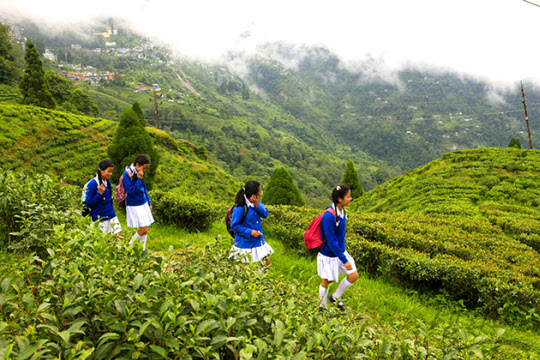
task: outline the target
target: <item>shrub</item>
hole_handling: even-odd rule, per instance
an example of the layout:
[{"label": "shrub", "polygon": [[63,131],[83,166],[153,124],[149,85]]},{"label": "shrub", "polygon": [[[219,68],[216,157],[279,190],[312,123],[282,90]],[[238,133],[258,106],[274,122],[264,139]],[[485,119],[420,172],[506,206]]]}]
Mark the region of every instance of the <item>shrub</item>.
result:
[{"label": "shrub", "polygon": [[68,226],[76,221],[76,216],[80,213],[75,208],[76,201],[81,198],[76,188],[66,186],[55,178],[46,175],[23,172],[0,171],[0,224],[0,242],[6,244],[12,248],[27,251],[43,251],[43,239],[52,229],[54,225],[64,224]]},{"label": "shrub", "polygon": [[192,232],[198,231],[202,232],[208,230],[213,222],[220,220],[225,217],[227,211],[224,206],[214,204],[204,201],[173,193],[166,193],[159,191],[153,191],[150,195],[152,203],[152,210],[158,220],[164,223],[172,224]]},{"label": "shrub", "polygon": [[189,248],[165,255],[155,253],[155,258],[148,257],[139,244],[130,247],[124,242],[113,242],[86,219],[76,227],[56,226],[48,241],[46,258],[30,258],[23,281],[0,277],[0,358],[64,359],[159,359],[166,358],[193,359],[305,359],[309,358],[360,359],[471,358],[475,353],[490,358],[497,353],[503,329],[492,335],[481,334],[480,330],[463,328],[458,322],[441,322],[436,319],[430,324],[419,323],[418,327],[396,334],[374,327],[354,316],[331,317],[317,311],[316,302],[306,294],[306,285],[295,281],[287,283],[280,278],[258,275],[256,268],[228,259],[230,243],[227,239],[208,244],[204,251],[196,252]]}]

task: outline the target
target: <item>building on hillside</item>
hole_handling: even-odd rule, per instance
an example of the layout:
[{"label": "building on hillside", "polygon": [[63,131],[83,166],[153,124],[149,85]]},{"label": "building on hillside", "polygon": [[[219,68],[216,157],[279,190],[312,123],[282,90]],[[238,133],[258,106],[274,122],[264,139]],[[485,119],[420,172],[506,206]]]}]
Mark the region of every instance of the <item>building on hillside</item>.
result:
[{"label": "building on hillside", "polygon": [[57,61],[57,56],[48,49],[45,49],[45,52],[42,54],[44,58],[49,60],[52,61]]}]

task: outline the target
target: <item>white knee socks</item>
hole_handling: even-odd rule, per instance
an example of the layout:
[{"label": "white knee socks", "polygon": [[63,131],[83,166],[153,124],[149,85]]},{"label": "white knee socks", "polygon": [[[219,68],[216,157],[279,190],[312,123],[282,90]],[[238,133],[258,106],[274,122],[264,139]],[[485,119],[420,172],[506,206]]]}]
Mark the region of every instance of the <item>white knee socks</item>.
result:
[{"label": "white knee socks", "polygon": [[337,290],[336,290],[332,296],[335,298],[340,298],[343,294],[352,284],[353,283],[350,283],[346,277],[341,281]]},{"label": "white knee socks", "polygon": [[319,291],[320,305],[323,306],[327,306],[327,297],[328,293],[327,288],[326,288],[321,285],[320,284]]},{"label": "white knee socks", "polygon": [[133,240],[141,239],[138,241],[143,242],[143,250],[145,250],[146,246],[147,239],[147,235],[142,235],[144,236],[139,235],[137,231],[129,243],[129,245],[133,245]]}]

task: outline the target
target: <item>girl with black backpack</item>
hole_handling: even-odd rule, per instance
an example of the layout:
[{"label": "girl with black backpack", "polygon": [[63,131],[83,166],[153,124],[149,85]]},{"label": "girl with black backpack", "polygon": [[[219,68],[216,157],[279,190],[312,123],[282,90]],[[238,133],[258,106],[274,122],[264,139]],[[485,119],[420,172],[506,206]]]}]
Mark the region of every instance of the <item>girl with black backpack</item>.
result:
[{"label": "girl with black backpack", "polygon": [[[262,230],[262,224],[261,219],[268,217],[268,210],[260,200],[262,193],[261,184],[256,181],[248,181],[242,189],[237,193],[231,221],[231,227],[235,234],[234,244],[232,247],[230,257],[244,261],[249,261],[249,256],[253,262],[260,262],[264,266],[268,266],[270,262],[269,256],[274,252],[271,246],[265,242],[264,236]],[[245,207],[247,211],[245,214]]]},{"label": "girl with black backpack", "polygon": [[90,209],[90,213],[94,222],[100,220],[99,227],[103,232],[121,236],[122,229],[112,204],[112,186],[110,181],[114,168],[113,163],[109,160],[104,160],[99,163],[96,177],[86,184],[86,190],[87,188],[85,204]]}]

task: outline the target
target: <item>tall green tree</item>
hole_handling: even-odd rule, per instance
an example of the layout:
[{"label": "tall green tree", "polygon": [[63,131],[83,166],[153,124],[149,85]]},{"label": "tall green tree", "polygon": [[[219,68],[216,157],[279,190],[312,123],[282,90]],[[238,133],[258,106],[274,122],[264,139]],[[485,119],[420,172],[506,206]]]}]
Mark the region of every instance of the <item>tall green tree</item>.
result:
[{"label": "tall green tree", "polygon": [[115,165],[113,176],[113,181],[117,181],[127,166],[131,164],[137,155],[144,153],[150,157],[151,163],[146,176],[145,174],[145,180],[149,187],[153,185],[157,167],[160,161],[159,155],[154,146],[153,140],[149,133],[141,126],[137,114],[130,108],[125,108],[122,113],[119,124],[112,142],[107,149],[108,156]]},{"label": "tall green tree", "polygon": [[96,116],[99,112],[99,106],[94,103],[89,95],[83,92],[81,88],[76,88],[73,92],[71,101],[78,111],[86,115],[91,116]]},{"label": "tall green tree", "polygon": [[42,61],[34,45],[30,39],[26,43],[26,49],[25,60],[26,64],[23,77],[19,85],[23,94],[23,99],[22,103],[25,105],[32,105],[45,108],[54,109],[56,108],[56,104],[52,95],[49,89],[49,85],[46,79]]},{"label": "tall green tree", "polygon": [[516,142],[514,141],[516,141],[514,137],[513,136],[508,145],[508,148],[514,148],[516,144]]},{"label": "tall green tree", "polygon": [[0,83],[9,84],[13,84],[18,82],[21,74],[21,69],[22,65],[20,57],[19,50],[17,46],[10,27],[7,25],[0,23]]},{"label": "tall green tree", "polygon": [[292,177],[284,167],[277,167],[274,171],[266,188],[264,191],[262,199],[263,203],[270,205],[289,205],[304,206],[305,202],[301,195],[300,191],[297,186],[296,186]]},{"label": "tall green tree", "polygon": [[341,183],[348,185],[351,189],[351,195],[353,200],[358,198],[362,196],[364,192],[363,188],[360,182],[358,173],[355,169],[353,161],[349,160],[342,178]]},{"label": "tall green tree", "polygon": [[132,106],[132,110],[134,110],[138,117],[140,121],[142,126],[144,127],[146,126],[145,117],[144,111],[142,109],[138,101],[136,100],[135,100]]}]

